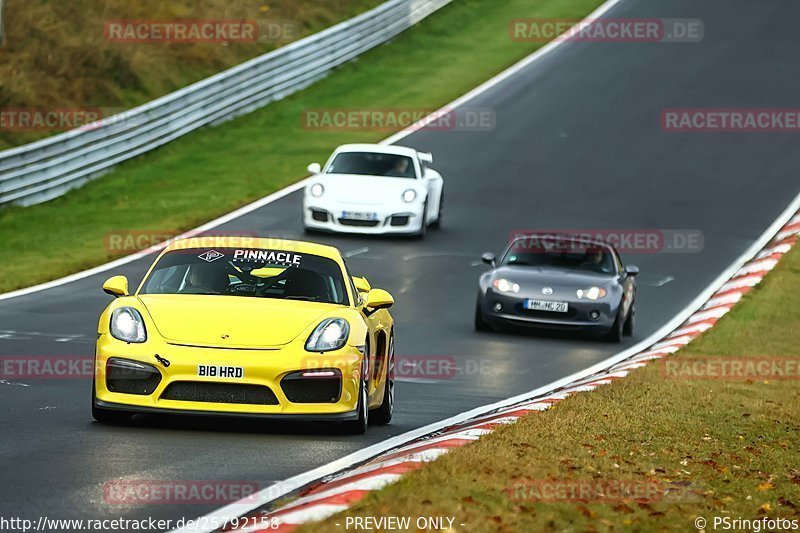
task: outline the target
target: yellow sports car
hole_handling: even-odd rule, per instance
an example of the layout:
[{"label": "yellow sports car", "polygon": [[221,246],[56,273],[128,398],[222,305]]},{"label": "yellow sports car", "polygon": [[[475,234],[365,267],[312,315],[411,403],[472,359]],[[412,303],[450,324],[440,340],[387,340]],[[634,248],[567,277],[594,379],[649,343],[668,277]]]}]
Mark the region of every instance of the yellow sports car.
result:
[{"label": "yellow sports car", "polygon": [[371,288],[364,278],[351,278],[341,253],[334,247],[303,242],[243,237],[195,237],[172,242],[153,263],[136,292],[129,296],[127,278],[115,275],[103,285],[104,291],[116,297],[99,317],[92,409],[96,421],[122,423],[136,413],[166,412],[186,414],[218,414],[286,419],[342,421],[353,433],[364,433],[368,423],[386,424],[391,420],[394,400],[394,342],[393,319],[387,310],[395,301],[385,290]]}]

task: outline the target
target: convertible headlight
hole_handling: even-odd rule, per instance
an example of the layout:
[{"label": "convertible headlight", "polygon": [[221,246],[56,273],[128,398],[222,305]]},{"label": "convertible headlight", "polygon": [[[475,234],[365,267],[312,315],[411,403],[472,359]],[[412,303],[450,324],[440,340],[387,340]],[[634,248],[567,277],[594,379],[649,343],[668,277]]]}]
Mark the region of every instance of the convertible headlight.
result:
[{"label": "convertible headlight", "polygon": [[318,352],[335,351],[343,347],[349,336],[349,324],[345,319],[339,318],[329,318],[324,320],[313,330],[306,343],[305,348],[307,351]]},{"label": "convertible headlight", "polygon": [[310,194],[314,197],[318,198],[322,196],[324,193],[324,189],[323,185],[319,183],[314,183],[310,188]]},{"label": "convertible headlight", "polygon": [[408,189],[402,193],[402,200],[407,203],[410,203],[414,201],[417,197],[417,192],[413,189]]},{"label": "convertible headlight", "polygon": [[578,289],[576,294],[579,299],[583,299],[596,300],[602,298],[606,296],[607,292],[604,288],[596,287],[592,287],[588,289]]},{"label": "convertible headlight", "polygon": [[493,281],[492,285],[497,291],[505,293],[518,293],[520,289],[519,284],[515,283],[503,278],[500,278]]},{"label": "convertible headlight", "polygon": [[121,307],[113,311],[110,320],[110,331],[113,337],[124,342],[135,343],[141,343],[147,340],[145,325],[141,315],[136,309],[129,307]]}]

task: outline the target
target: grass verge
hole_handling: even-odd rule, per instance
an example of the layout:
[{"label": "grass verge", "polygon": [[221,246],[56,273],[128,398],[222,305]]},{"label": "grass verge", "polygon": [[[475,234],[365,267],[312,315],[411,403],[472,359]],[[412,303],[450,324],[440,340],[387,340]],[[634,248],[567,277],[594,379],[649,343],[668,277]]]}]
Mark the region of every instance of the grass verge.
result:
[{"label": "grass verge", "polygon": [[[780,518],[800,522],[800,467],[797,460],[800,425],[800,389],[796,365],[793,379],[744,381],[668,378],[664,360],[634,371],[621,381],[561,401],[548,411],[532,414],[473,443],[455,450],[383,490],[371,494],[344,513],[300,531],[342,531],[348,517],[411,516],[455,516],[456,531],[499,531],[694,530],[697,517],[706,519],[706,530],[713,530],[713,518],[760,520]],[[740,358],[771,355],[781,361],[800,361],[800,247],[795,247],[769,276],[711,330],[667,361],[689,366],[713,357]],[[625,498],[617,498],[613,490],[625,482],[640,492],[628,491]],[[599,492],[570,493],[587,482]],[[770,530],[764,526],[739,524],[738,530]]]},{"label": "grass verge", "polygon": [[378,47],[307,90],[222,126],[199,131],[144,157],[120,166],[116,171],[52,202],[27,208],[9,208],[0,212],[0,293],[55,278],[124,255],[104,245],[109,233],[149,230],[161,232],[189,229],[282,187],[304,176],[307,162],[324,159],[335,146],[343,142],[376,141],[387,136],[385,131],[334,132],[304,129],[301,119],[304,110],[340,108],[353,109],[429,109],[444,105],[532,52],[540,43],[512,41],[509,36],[509,24],[513,19],[529,17],[572,18],[583,16],[600,4],[600,0],[503,0],[459,0],[395,39],[390,45]]},{"label": "grass verge", "polygon": [[[242,0],[233,3],[227,0],[173,0],[166,2],[159,0],[71,0],[67,2],[44,0],[6,0],[5,12],[7,33],[6,43],[0,49],[0,111],[8,109],[58,109],[87,108],[98,109],[106,116],[145,102],[257,56],[288,42],[344,20],[379,4],[382,0]],[[236,40],[183,43],[157,42],[143,43],[117,42],[104,33],[108,21],[170,21],[186,19],[208,21],[230,20],[254,22],[259,30],[253,41]],[[0,124],[0,150],[50,135],[55,131],[24,131]]]}]

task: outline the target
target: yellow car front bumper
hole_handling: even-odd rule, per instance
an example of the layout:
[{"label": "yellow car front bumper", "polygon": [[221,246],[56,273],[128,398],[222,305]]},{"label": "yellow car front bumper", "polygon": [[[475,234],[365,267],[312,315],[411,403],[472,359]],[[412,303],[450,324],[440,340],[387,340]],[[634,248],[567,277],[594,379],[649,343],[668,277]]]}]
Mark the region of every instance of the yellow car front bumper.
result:
[{"label": "yellow car front bumper", "polygon": [[[95,372],[95,406],[103,409],[136,412],[171,412],[191,414],[218,414],[240,416],[274,417],[284,419],[348,420],[357,418],[358,395],[363,356],[359,348],[347,345],[338,351],[321,354],[306,351],[302,342],[293,342],[275,349],[237,349],[175,345],[156,338],[140,344],[122,342],[105,333],[98,336]],[[129,371],[126,365],[136,368],[137,364],[152,367],[146,375],[137,370]],[[336,393],[331,393],[333,381],[337,381]],[[325,399],[320,401],[320,389]]]}]

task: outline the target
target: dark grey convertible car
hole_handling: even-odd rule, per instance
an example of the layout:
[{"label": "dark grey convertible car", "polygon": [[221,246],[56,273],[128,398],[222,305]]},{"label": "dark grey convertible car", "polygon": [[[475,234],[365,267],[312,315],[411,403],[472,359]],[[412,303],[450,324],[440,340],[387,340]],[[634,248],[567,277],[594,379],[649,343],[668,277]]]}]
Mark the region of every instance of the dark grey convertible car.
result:
[{"label": "dark grey convertible car", "polygon": [[634,329],[636,280],[639,269],[633,265],[624,266],[615,248],[602,242],[567,236],[540,236],[533,235],[514,238],[498,263],[494,254],[487,253],[481,258],[493,268],[481,275],[475,317],[475,329],[485,332],[501,326],[522,326],[603,333],[609,340],[619,342],[624,335],[631,335]]}]

